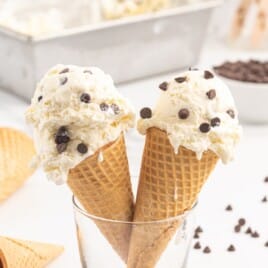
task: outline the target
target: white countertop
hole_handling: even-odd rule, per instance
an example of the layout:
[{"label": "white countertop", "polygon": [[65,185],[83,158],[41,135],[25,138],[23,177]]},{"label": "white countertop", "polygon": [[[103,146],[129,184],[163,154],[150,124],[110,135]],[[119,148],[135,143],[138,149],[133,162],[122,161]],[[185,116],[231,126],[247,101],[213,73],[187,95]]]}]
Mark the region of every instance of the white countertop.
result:
[{"label": "white countertop", "polygon": [[[268,248],[263,247],[268,238],[268,209],[268,203],[262,203],[261,200],[266,193],[268,197],[268,184],[263,184],[263,179],[268,173],[268,126],[244,126],[244,137],[238,149],[236,160],[228,166],[219,164],[201,193],[197,213],[198,222],[205,231],[201,239],[201,244],[210,246],[212,250],[211,254],[206,255],[199,251],[192,250],[189,262],[189,268],[263,268],[267,267]],[[43,173],[39,169],[26,183],[23,187],[4,203],[0,205],[0,235],[4,235],[47,242],[58,243],[65,246],[65,253],[51,264],[50,268],[80,268],[71,201],[71,194],[66,186],[57,187],[47,181]],[[138,110],[153,103],[158,93],[157,85],[172,74],[160,76],[129,84],[120,86],[121,92],[130,98]],[[15,97],[0,90],[0,126],[10,126],[29,131],[24,123],[23,114],[25,109],[28,104]],[[235,51],[230,51],[219,46],[210,44],[204,51],[199,66],[209,66],[214,63],[219,63],[226,58],[248,58],[251,52]],[[143,138],[135,132],[130,132],[128,136],[128,143],[131,168],[133,176],[138,174]],[[258,230],[260,238],[254,239],[242,234],[234,234],[233,229],[239,217],[244,217],[252,228]],[[237,250],[232,254],[225,250],[230,244],[234,244]],[[255,57],[268,58],[268,52],[253,53]],[[224,210],[227,204],[232,204],[234,211],[229,213]]]}]

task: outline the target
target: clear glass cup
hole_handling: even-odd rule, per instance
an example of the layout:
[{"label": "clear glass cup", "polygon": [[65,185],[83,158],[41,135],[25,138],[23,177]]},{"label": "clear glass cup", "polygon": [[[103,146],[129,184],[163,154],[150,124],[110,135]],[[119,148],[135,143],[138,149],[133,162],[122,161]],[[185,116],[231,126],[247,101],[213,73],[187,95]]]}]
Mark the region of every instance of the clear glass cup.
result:
[{"label": "clear glass cup", "polygon": [[147,222],[127,222],[110,220],[94,216],[87,213],[81,206],[75,197],[73,197],[73,203],[79,249],[81,262],[83,268],[127,268],[127,266],[115,251],[98,228],[100,225],[113,228],[117,227],[120,228],[127,225],[132,231],[135,227],[138,231],[146,228],[152,230],[159,230],[159,228],[164,228],[171,225],[176,226],[176,230],[164,251],[163,252],[158,262],[154,268],[186,268],[190,248],[195,226],[195,206],[191,210],[180,216],[159,221]]}]

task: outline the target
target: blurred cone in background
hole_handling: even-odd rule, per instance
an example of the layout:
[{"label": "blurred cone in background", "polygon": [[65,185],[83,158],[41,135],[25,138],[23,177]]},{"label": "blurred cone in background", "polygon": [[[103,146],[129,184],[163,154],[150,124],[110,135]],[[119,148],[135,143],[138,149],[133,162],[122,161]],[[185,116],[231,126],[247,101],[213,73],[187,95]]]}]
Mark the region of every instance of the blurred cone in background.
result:
[{"label": "blurred cone in background", "polygon": [[[144,150],[137,199],[134,217],[134,221],[139,222],[157,221],[177,216],[192,208],[202,187],[206,181],[218,161],[218,157],[211,151],[205,152],[199,162],[195,153],[181,146],[178,154],[174,154],[174,149],[170,143],[166,132],[156,128],[149,128],[146,134],[146,141]],[[128,268],[154,268],[162,254],[181,223],[180,220],[175,221],[173,220],[167,223],[142,225],[137,224],[132,230],[128,261]]]},{"label": "blurred cone in background", "polygon": [[35,153],[33,142],[28,136],[21,132],[17,130],[9,128],[0,128],[0,203],[6,199],[19,188],[20,188],[33,172],[34,170],[30,168],[30,163]]},{"label": "blurred cone in background", "polygon": [[55,245],[39,243],[35,242],[21,240],[4,237],[0,237],[0,268],[42,268],[46,266],[50,262],[57,257],[63,252],[63,247]]},{"label": "blurred cone in background", "polygon": [[[126,148],[123,133],[115,142],[106,146],[92,156],[90,156],[69,172],[68,180],[68,184],[75,196],[83,206],[87,212],[95,216],[111,220],[126,221],[130,222],[133,218],[133,198]],[[117,223],[115,224],[102,222],[101,220],[95,220],[95,223],[112,246],[125,262],[127,261],[129,242],[131,230],[130,225]],[[103,161],[98,160],[100,152],[103,156]]]}]

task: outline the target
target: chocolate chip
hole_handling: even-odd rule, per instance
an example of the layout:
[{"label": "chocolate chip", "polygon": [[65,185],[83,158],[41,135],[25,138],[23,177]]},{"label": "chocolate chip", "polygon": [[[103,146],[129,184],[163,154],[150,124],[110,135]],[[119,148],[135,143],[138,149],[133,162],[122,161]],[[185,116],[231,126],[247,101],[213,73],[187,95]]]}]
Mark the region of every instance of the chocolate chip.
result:
[{"label": "chocolate chip", "polygon": [[268,247],[268,241],[265,243],[265,247]]},{"label": "chocolate chip", "polygon": [[166,91],[168,87],[168,83],[166,82],[164,82],[160,84],[159,87],[161,90]]},{"label": "chocolate chip", "polygon": [[84,70],[84,73],[88,73],[91,74],[93,73],[89,70]]},{"label": "chocolate chip", "polygon": [[259,238],[260,234],[259,236],[259,233],[256,231],[252,233],[251,236],[253,238]]},{"label": "chocolate chip", "polygon": [[63,126],[59,128],[55,136],[55,143],[58,144],[68,143],[70,140],[70,139],[67,128]]},{"label": "chocolate chip", "polygon": [[60,80],[60,84],[63,85],[67,83],[68,79],[67,77],[61,77]]},{"label": "chocolate chip", "polygon": [[220,126],[221,121],[220,118],[216,117],[217,118],[213,118],[211,121],[211,126],[214,127]]},{"label": "chocolate chip", "polygon": [[39,96],[38,98],[38,102],[40,102],[43,98],[43,96]]},{"label": "chocolate chip", "polygon": [[107,111],[109,109],[109,105],[105,103],[101,103],[100,105],[100,109],[103,111]]},{"label": "chocolate chip", "polygon": [[193,67],[189,67],[189,71],[198,71],[200,69]]},{"label": "chocolate chip", "polygon": [[211,250],[208,246],[204,248],[203,253],[207,254],[211,253]]},{"label": "chocolate chip", "polygon": [[119,114],[120,113],[120,109],[118,105],[116,104],[111,104],[111,107],[114,113],[115,114]]},{"label": "chocolate chip", "polygon": [[227,115],[228,113],[230,117],[234,119],[235,118],[235,114],[234,110],[230,109],[228,110],[227,111]]},{"label": "chocolate chip", "polygon": [[194,249],[201,249],[201,245],[200,242],[196,242],[194,246]]},{"label": "chocolate chip", "polygon": [[184,120],[188,118],[190,114],[189,110],[185,108],[183,109],[181,109],[178,114],[179,118]]},{"label": "chocolate chip", "polygon": [[174,79],[176,80],[175,81],[178,83],[182,83],[186,81],[187,79],[187,77],[179,77]]},{"label": "chocolate chip", "polygon": [[240,225],[236,225],[234,228],[234,230],[237,234],[238,233],[241,231],[241,226]]},{"label": "chocolate chip", "polygon": [[88,152],[88,148],[84,143],[80,143],[79,145],[78,143],[77,150],[78,152],[82,154],[86,154]]},{"label": "chocolate chip", "polygon": [[267,197],[265,197],[267,196],[263,197],[262,202],[265,203],[267,202]]},{"label": "chocolate chip", "polygon": [[67,148],[67,143],[60,143],[62,144],[57,144],[56,147],[59,154],[63,153]]},{"label": "chocolate chip", "polygon": [[206,70],[205,72],[204,70],[204,78],[206,79],[210,79],[214,78],[214,76],[211,72]]},{"label": "chocolate chip", "polygon": [[195,239],[199,239],[200,237],[198,233],[195,233],[193,237]]},{"label": "chocolate chip", "polygon": [[142,109],[141,109],[140,113],[140,117],[144,119],[151,118],[152,116],[152,112],[150,108],[146,107]]},{"label": "chocolate chip", "polygon": [[231,205],[228,205],[225,210],[228,211],[232,211],[233,209]]},{"label": "chocolate chip", "polygon": [[195,233],[202,233],[203,231],[204,230],[200,227],[202,226],[198,226],[195,230]]},{"label": "chocolate chip", "polygon": [[69,68],[66,68],[64,69],[60,72],[58,73],[61,74],[69,72]]},{"label": "chocolate chip", "polygon": [[227,251],[232,252],[236,251],[235,250],[235,247],[232,245],[230,245],[227,249]]},{"label": "chocolate chip", "polygon": [[252,234],[252,229],[249,227],[248,227],[245,233],[248,234]]},{"label": "chocolate chip", "polygon": [[267,183],[268,183],[268,177],[265,177],[264,182]]},{"label": "chocolate chip", "polygon": [[245,62],[241,61],[231,62],[226,62],[219,66],[215,66],[214,69],[218,74],[224,77],[226,77],[230,79],[242,81],[246,82],[261,83],[267,83],[268,81],[267,76],[268,78],[268,73],[266,72],[267,68],[267,62],[263,62],[256,60],[250,60]]},{"label": "chocolate chip", "polygon": [[67,136],[56,136],[55,139],[55,143],[58,144],[68,143],[70,140],[71,139]]},{"label": "chocolate chip", "polygon": [[199,128],[199,130],[203,133],[208,133],[210,130],[210,125],[207,123],[202,123]]},{"label": "chocolate chip", "polygon": [[211,100],[215,98],[216,96],[216,90],[212,89],[210,90],[206,93],[206,94],[209,100],[210,99]]},{"label": "chocolate chip", "polygon": [[246,220],[244,218],[240,218],[238,222],[238,223],[240,226],[244,226],[246,224]]},{"label": "chocolate chip", "polygon": [[80,100],[80,101],[85,103],[89,103],[91,99],[90,95],[87,93],[83,93],[82,95],[81,93]]}]

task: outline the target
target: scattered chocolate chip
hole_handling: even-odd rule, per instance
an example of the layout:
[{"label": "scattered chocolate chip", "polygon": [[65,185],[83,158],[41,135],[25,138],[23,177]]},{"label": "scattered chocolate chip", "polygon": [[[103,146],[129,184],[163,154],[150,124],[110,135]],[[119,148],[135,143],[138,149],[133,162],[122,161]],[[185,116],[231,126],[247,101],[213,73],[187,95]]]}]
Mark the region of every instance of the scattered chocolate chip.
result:
[{"label": "scattered chocolate chip", "polygon": [[201,249],[201,245],[200,242],[196,242],[194,246],[194,249]]},{"label": "scattered chocolate chip", "polygon": [[67,143],[71,140],[70,139],[67,128],[63,126],[59,128],[55,136],[55,143],[59,145],[60,144]]},{"label": "scattered chocolate chip", "polygon": [[69,72],[69,68],[66,68],[64,69],[60,72],[58,73],[61,74]]},{"label": "scattered chocolate chip", "polygon": [[267,183],[268,183],[268,177],[265,177],[264,182]]},{"label": "scattered chocolate chip", "polygon": [[202,226],[198,226],[195,230],[195,233],[202,233],[203,231],[204,230],[200,227]]},{"label": "scattered chocolate chip", "polygon": [[267,202],[267,197],[265,197],[267,196],[263,197],[262,202],[265,203]]},{"label": "scattered chocolate chip", "polygon": [[168,87],[168,83],[166,82],[164,82],[160,84],[159,87],[161,90],[166,91]]},{"label": "scattered chocolate chip", "polygon": [[190,114],[189,110],[185,108],[183,109],[181,109],[178,114],[179,118],[184,120],[188,118]]},{"label": "scattered chocolate chip", "polygon": [[38,98],[38,102],[40,102],[43,98],[43,96],[39,96]]},{"label": "scattered chocolate chip", "polygon": [[230,110],[227,110],[227,115],[228,113],[230,117],[234,119],[235,117],[235,113],[232,109],[228,109]]},{"label": "scattered chocolate chip", "polygon": [[210,130],[210,125],[207,123],[202,123],[199,128],[199,130],[203,133],[208,133]]},{"label": "scattered chocolate chip", "polygon": [[236,225],[234,228],[234,230],[237,234],[238,233],[241,231],[241,226],[240,225]]},{"label": "scattered chocolate chip", "polygon": [[87,93],[82,93],[80,97],[80,101],[85,103],[89,103],[91,99],[90,95]]},{"label": "scattered chocolate chip", "polygon": [[199,69],[195,67],[189,67],[189,71],[198,71]]},{"label": "scattered chocolate chip", "polygon": [[258,232],[256,231],[252,233],[251,236],[251,237],[256,238],[258,238],[260,236]]},{"label": "scattered chocolate chip", "polygon": [[234,246],[232,245],[230,245],[227,249],[227,251],[232,252],[234,252],[236,250]]},{"label": "scattered chocolate chip", "polygon": [[88,73],[91,74],[93,73],[89,70],[84,70],[84,73]]},{"label": "scattered chocolate chip", "polygon": [[120,113],[120,109],[118,105],[116,104],[111,104],[111,107],[114,113],[115,114],[119,114]]},{"label": "scattered chocolate chip", "polygon": [[63,85],[67,83],[68,79],[67,77],[61,77],[60,80],[60,84]]},{"label": "scattered chocolate chip", "polygon": [[210,90],[206,93],[206,94],[209,100],[210,99],[211,100],[215,98],[216,96],[216,90],[212,89]]},{"label": "scattered chocolate chip", "polygon": [[220,118],[216,117],[217,118],[213,118],[211,121],[211,126],[214,127],[220,126],[221,121]]},{"label": "scattered chocolate chip", "polygon": [[248,227],[245,233],[248,234],[252,234],[252,229],[249,227]]},{"label": "scattered chocolate chip", "polygon": [[79,145],[78,143],[77,150],[78,152],[82,154],[86,154],[88,152],[88,148],[84,143],[80,143]]},{"label": "scattered chocolate chip", "polygon": [[203,253],[207,254],[211,253],[211,250],[208,246],[204,248]]},{"label": "scattered chocolate chip", "polygon": [[232,211],[233,209],[231,205],[228,205],[225,210],[228,211]]},{"label": "scattered chocolate chip", "polygon": [[268,241],[265,243],[265,247],[268,247]]},{"label": "scattered chocolate chip", "polygon": [[179,77],[174,79],[176,80],[175,81],[178,83],[182,83],[186,81],[187,79],[187,77]]},{"label": "scattered chocolate chip", "polygon": [[206,79],[210,79],[214,78],[214,76],[211,72],[206,70],[205,72],[204,70],[204,78]]},{"label": "scattered chocolate chip", "polygon": [[100,109],[103,111],[107,111],[109,109],[109,105],[105,103],[101,103],[100,105]]},{"label": "scattered chocolate chip", "polygon": [[57,144],[56,147],[59,154],[63,153],[67,148],[67,143],[60,143],[62,144]]},{"label": "scattered chocolate chip", "polygon": [[198,233],[195,233],[193,237],[195,239],[199,239],[200,237]]},{"label": "scattered chocolate chip", "polygon": [[246,224],[246,220],[244,218],[240,218],[238,222],[238,223],[240,226],[244,226]]},{"label": "scattered chocolate chip", "polygon": [[152,112],[150,108],[146,107],[142,109],[141,108],[140,114],[141,118],[145,119],[153,117],[152,116]]}]

